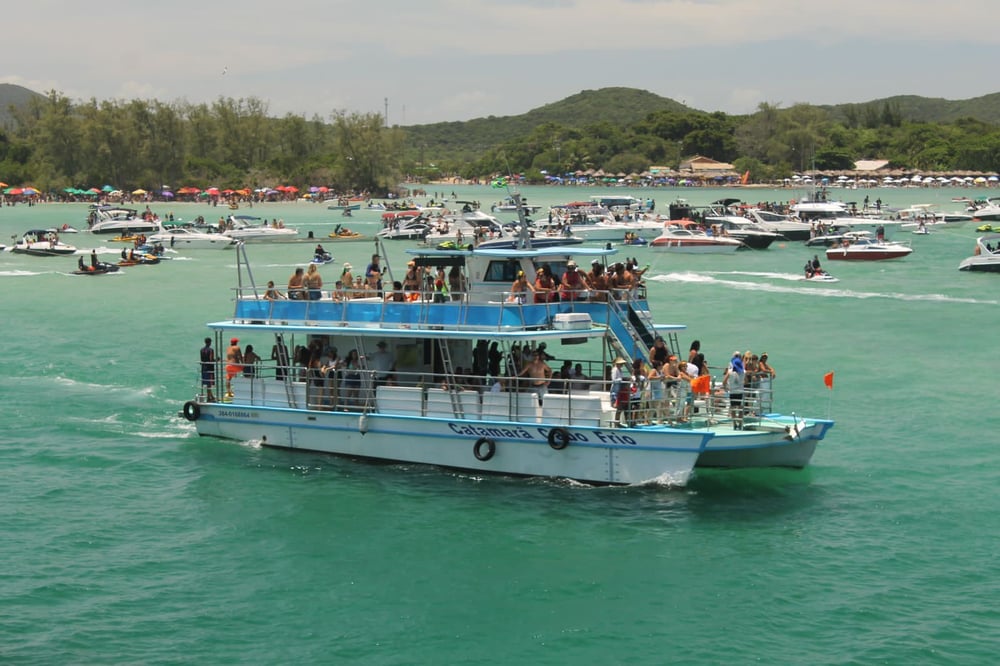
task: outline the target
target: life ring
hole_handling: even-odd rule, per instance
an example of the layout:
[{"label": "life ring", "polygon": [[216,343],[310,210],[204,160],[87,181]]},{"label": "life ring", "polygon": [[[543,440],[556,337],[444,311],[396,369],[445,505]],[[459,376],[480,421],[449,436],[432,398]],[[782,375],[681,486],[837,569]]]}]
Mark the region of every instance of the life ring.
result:
[{"label": "life ring", "polygon": [[548,436],[548,442],[551,448],[557,450],[561,450],[567,447],[570,441],[570,434],[565,428],[554,428],[549,431]]},{"label": "life ring", "polygon": [[[482,461],[488,461],[495,455],[496,449],[496,444],[494,440],[486,437],[482,437],[474,443],[473,453],[477,460]],[[485,452],[482,450],[485,445]]]},{"label": "life ring", "polygon": [[183,407],[183,414],[185,418],[190,421],[195,421],[199,419],[200,415],[200,408],[199,404],[193,401],[187,401]]}]

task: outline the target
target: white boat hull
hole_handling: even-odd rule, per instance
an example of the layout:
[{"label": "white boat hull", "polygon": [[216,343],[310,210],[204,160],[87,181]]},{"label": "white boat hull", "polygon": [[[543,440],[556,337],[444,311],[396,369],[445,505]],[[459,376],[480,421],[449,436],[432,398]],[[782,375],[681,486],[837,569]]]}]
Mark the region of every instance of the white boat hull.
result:
[{"label": "white boat hull", "polygon": [[[657,480],[674,485],[685,485],[697,461],[708,434],[693,431],[675,434],[634,429],[566,427],[572,439],[566,449],[556,450],[548,444],[549,425],[434,419],[402,416],[295,410],[213,403],[201,405],[197,426],[199,434],[260,443],[269,446],[391,461],[426,464],[491,473],[566,478],[604,484],[633,484]],[[488,460],[477,459],[475,447],[484,436],[495,443],[495,454]]]},{"label": "white boat hull", "polygon": [[166,247],[178,249],[210,249],[219,250],[232,249],[239,241],[222,234],[182,233],[172,233],[168,232],[158,233],[148,237],[146,241],[160,244]]},{"label": "white boat hull", "polygon": [[733,253],[742,245],[738,243],[705,243],[696,241],[680,240],[662,240],[656,239],[649,245],[653,250],[665,252],[689,254],[720,254]]}]

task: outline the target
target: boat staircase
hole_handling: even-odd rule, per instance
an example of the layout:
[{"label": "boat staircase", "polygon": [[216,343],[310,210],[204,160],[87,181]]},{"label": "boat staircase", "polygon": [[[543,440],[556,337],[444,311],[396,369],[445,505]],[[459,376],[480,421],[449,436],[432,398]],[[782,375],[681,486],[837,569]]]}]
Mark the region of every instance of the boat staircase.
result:
[{"label": "boat staircase", "polygon": [[[609,304],[609,327],[613,334],[613,348],[626,359],[642,358],[646,364],[650,363],[649,350],[653,345],[657,334],[646,312],[636,308],[633,299],[618,300],[610,299]],[[680,349],[676,332],[670,331],[667,336],[667,347],[675,354],[679,354]]]}]

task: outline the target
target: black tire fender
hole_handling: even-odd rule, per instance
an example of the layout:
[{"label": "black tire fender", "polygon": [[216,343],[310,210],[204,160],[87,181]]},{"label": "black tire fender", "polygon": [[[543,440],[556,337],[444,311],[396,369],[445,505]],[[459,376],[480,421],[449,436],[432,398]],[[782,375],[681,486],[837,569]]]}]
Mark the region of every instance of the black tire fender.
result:
[{"label": "black tire fender", "polygon": [[189,421],[197,421],[200,417],[200,407],[198,403],[193,401],[187,401],[183,407],[183,417]]},{"label": "black tire fender", "polygon": [[550,447],[556,450],[561,450],[566,448],[570,442],[570,434],[565,428],[554,428],[549,431],[547,436]]},{"label": "black tire fender", "polygon": [[[480,461],[488,461],[495,455],[496,449],[496,444],[493,439],[486,437],[482,437],[475,442],[473,449],[474,456]],[[485,446],[485,451],[483,450]]]}]

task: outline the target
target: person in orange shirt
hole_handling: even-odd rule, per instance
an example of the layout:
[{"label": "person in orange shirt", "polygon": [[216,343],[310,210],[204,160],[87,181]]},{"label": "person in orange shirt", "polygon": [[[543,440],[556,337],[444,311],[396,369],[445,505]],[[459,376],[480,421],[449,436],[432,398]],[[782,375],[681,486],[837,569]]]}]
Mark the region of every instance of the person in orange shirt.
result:
[{"label": "person in orange shirt", "polygon": [[239,338],[233,337],[230,341],[230,345],[227,349],[226,356],[226,396],[232,399],[233,395],[231,385],[232,379],[240,373],[243,367],[243,354],[239,344]]}]

